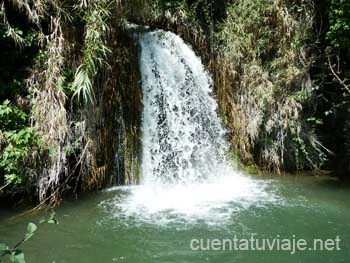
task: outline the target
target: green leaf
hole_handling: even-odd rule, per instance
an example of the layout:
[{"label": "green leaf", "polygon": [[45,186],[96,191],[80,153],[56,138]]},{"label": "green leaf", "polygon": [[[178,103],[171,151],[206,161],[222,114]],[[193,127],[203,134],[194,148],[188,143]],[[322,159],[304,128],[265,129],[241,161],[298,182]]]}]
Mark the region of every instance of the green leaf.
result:
[{"label": "green leaf", "polygon": [[46,222],[49,224],[58,224],[58,221],[55,219],[51,219]]},{"label": "green leaf", "polygon": [[6,180],[6,182],[10,183],[9,182],[19,183],[21,182],[21,178],[16,174],[12,174],[14,173],[10,174],[5,174],[4,176]]},{"label": "green leaf", "polygon": [[0,243],[0,251],[4,251],[8,250],[8,248],[7,244],[3,243]]},{"label": "green leaf", "polygon": [[27,227],[27,233],[25,234],[24,241],[26,241],[30,239],[33,235],[36,230],[37,230],[37,226],[33,223],[29,223]]},{"label": "green leaf", "polygon": [[27,232],[29,233],[33,233],[37,230],[37,226],[33,223],[29,223],[27,227]]},{"label": "green leaf", "polygon": [[18,263],[25,263],[25,260],[23,252],[21,250],[17,250],[13,252],[12,252],[9,258],[11,262]]},{"label": "green leaf", "polygon": [[41,223],[55,224],[59,224],[58,220],[56,219],[56,215],[54,211],[52,211],[49,217],[45,218],[43,218],[38,222]]}]

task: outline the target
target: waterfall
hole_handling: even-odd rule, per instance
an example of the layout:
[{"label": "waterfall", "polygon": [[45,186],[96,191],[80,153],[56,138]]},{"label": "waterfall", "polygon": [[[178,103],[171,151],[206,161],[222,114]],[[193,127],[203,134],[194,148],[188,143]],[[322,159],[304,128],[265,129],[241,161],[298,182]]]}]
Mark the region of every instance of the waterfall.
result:
[{"label": "waterfall", "polygon": [[140,33],[137,37],[140,44],[140,70],[142,78],[143,99],[141,185],[117,188],[123,192],[112,199],[102,203],[106,210],[118,217],[127,218],[131,217],[150,222],[160,224],[172,222],[188,222],[194,220],[204,220],[208,223],[213,224],[222,223],[231,218],[232,214],[246,208],[251,205],[273,197],[265,191],[264,184],[238,172],[225,158],[228,148],[225,138],[225,133],[217,113],[217,105],[212,93],[212,80],[199,59],[188,45],[178,36],[170,32],[158,31]]},{"label": "waterfall", "polygon": [[205,181],[217,174],[226,170],[225,155],[227,148],[224,138],[225,132],[217,115],[217,105],[212,93],[212,80],[204,68],[200,60],[191,49],[180,37],[172,33],[159,30],[145,33],[139,39],[141,48],[140,61],[140,68],[142,79],[143,101],[144,108],[142,119],[142,153],[141,176],[144,184],[167,184],[176,183],[191,184]]}]

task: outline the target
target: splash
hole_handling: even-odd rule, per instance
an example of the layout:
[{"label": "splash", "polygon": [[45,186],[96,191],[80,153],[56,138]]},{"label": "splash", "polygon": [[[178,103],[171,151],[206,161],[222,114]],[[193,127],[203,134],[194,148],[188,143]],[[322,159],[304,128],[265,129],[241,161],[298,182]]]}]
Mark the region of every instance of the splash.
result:
[{"label": "splash", "polygon": [[109,202],[117,208],[117,213],[160,222],[169,219],[203,219],[211,222],[220,221],[229,218],[233,212],[249,206],[257,201],[265,200],[269,196],[264,190],[263,184],[241,174],[228,162],[226,157],[228,148],[225,138],[225,131],[217,114],[217,104],[212,95],[212,79],[203,66],[200,59],[193,51],[180,37],[170,32],[157,31],[143,33],[139,38],[141,50],[140,57],[140,69],[142,78],[143,100],[144,105],[142,119],[142,156],[141,173],[142,181],[140,186],[129,188],[122,188],[128,193],[123,198]]}]

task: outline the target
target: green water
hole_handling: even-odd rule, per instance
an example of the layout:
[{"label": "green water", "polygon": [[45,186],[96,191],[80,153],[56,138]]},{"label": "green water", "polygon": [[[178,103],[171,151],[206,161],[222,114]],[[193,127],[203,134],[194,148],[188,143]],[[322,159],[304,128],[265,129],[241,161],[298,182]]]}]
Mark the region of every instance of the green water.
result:
[{"label": "green water", "polygon": [[[265,191],[275,197],[267,202],[254,202],[248,206],[240,206],[239,202],[233,202],[213,212],[212,221],[202,217],[202,213],[197,216],[192,214],[190,220],[186,215],[163,211],[143,218],[142,213],[129,213],[115,205],[126,200],[130,194],[129,188],[123,188],[99,192],[72,202],[66,202],[56,210],[59,225],[41,224],[34,237],[23,246],[27,262],[40,263],[54,262],[59,263],[88,262],[129,262],[133,263],[144,262],[216,262],[220,263],[235,262],[277,262],[309,262],[350,262],[350,188],[333,181],[307,177],[288,177],[284,178],[274,178],[256,179],[258,184],[266,184]],[[288,251],[194,251],[190,249],[190,239],[230,239],[235,236],[248,239],[253,232],[260,238],[273,238],[277,235],[286,238],[296,237],[308,240],[315,238],[331,238],[340,237],[340,251],[298,251],[293,255]],[[37,222],[44,214],[18,216],[12,211],[0,210],[0,242],[6,242],[13,245],[21,239],[29,221]],[[226,218],[216,217],[215,213],[219,214],[225,212]]]}]

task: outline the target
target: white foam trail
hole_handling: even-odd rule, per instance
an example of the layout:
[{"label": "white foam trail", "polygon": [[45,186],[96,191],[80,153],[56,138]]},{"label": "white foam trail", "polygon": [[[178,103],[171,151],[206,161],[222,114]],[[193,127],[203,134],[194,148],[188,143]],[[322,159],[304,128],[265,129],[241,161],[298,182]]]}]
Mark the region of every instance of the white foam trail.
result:
[{"label": "white foam trail", "polygon": [[113,201],[118,213],[148,219],[164,220],[172,216],[188,219],[203,219],[213,222],[218,222],[228,218],[235,210],[245,208],[256,202],[269,198],[263,188],[262,184],[238,173],[232,166],[228,164],[225,157],[228,147],[225,141],[225,132],[216,113],[217,105],[212,96],[212,81],[199,59],[188,45],[178,36],[172,33],[159,30],[142,34],[139,39],[141,48],[140,63],[144,104],[142,130],[142,158],[141,171],[142,181],[141,186],[131,188],[126,199]]}]

